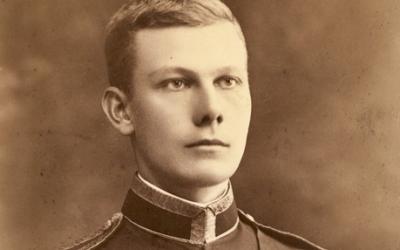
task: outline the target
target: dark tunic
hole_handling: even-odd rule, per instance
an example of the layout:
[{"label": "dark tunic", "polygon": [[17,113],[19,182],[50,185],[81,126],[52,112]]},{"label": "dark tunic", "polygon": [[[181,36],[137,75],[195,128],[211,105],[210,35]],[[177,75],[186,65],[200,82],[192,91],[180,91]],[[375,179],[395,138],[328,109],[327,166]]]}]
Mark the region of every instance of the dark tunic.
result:
[{"label": "dark tunic", "polygon": [[93,249],[100,250],[132,250],[136,249],[155,250],[167,249],[182,250],[198,250],[202,249],[225,250],[237,249],[250,250],[279,250],[290,249],[319,250],[324,249],[298,236],[261,225],[236,207],[230,185],[224,195],[217,200],[205,206],[200,206],[164,192],[146,183],[139,178],[135,178],[132,188],[128,193],[121,212],[114,215],[104,228],[95,235],[72,247],[66,249],[75,250]]}]

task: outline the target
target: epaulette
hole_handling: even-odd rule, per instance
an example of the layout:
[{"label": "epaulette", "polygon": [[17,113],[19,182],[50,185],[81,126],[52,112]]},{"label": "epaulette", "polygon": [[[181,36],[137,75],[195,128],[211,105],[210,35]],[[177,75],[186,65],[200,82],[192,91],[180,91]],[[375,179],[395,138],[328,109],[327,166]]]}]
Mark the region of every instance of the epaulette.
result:
[{"label": "epaulette", "polygon": [[72,246],[62,249],[65,250],[88,250],[95,249],[95,247],[100,245],[103,242],[109,237],[111,236],[113,232],[117,229],[123,218],[123,217],[122,213],[117,213],[112,216],[112,218],[108,220],[102,228],[90,236],[83,239],[79,241]]},{"label": "epaulette", "polygon": [[283,243],[288,246],[296,249],[309,250],[327,250],[319,246],[298,235],[290,233],[285,231],[279,230],[269,226],[267,226],[257,222],[252,216],[246,213],[239,209],[239,214],[240,218],[248,223],[252,224],[257,230],[259,230],[265,234],[278,241]]}]

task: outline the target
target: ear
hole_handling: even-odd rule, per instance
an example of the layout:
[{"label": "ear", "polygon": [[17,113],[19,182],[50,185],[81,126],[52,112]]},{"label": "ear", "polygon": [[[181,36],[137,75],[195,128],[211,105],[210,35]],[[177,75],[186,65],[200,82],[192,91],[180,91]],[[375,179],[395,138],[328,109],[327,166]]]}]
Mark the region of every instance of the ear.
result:
[{"label": "ear", "polygon": [[134,131],[134,124],[133,115],[130,108],[129,104],[129,100],[128,96],[124,92],[117,88],[111,86],[106,89],[103,96],[102,101],[102,107],[104,112],[111,123],[121,134],[126,135],[131,135]]}]

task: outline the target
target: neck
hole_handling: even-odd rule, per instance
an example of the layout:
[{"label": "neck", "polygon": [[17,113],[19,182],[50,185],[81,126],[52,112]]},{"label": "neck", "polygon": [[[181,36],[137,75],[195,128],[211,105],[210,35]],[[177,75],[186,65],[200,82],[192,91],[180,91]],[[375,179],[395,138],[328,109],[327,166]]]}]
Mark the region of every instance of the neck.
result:
[{"label": "neck", "polygon": [[175,182],[170,182],[174,185],[166,185],[162,182],[158,181],[150,175],[146,175],[146,174],[139,171],[139,176],[146,182],[166,192],[189,201],[202,204],[206,204],[210,203],[214,201],[223,195],[226,190],[228,183],[228,179],[222,182],[215,185],[206,186],[184,185],[179,185]]}]

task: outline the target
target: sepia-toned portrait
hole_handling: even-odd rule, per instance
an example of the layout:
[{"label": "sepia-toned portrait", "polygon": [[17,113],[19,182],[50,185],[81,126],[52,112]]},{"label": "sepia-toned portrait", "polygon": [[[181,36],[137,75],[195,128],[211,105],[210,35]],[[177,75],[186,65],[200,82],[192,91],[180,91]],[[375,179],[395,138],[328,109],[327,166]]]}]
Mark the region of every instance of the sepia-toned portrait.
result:
[{"label": "sepia-toned portrait", "polygon": [[398,237],[400,194],[399,148],[400,116],[398,86],[400,59],[400,4],[395,1],[318,1],[258,0],[250,1],[228,0],[118,0],[114,1],[4,0],[0,2],[0,211],[0,249],[131,250],[135,249],[158,250],[164,249],[265,250],[301,249],[306,250],[340,249],[349,250],[400,249]]}]

